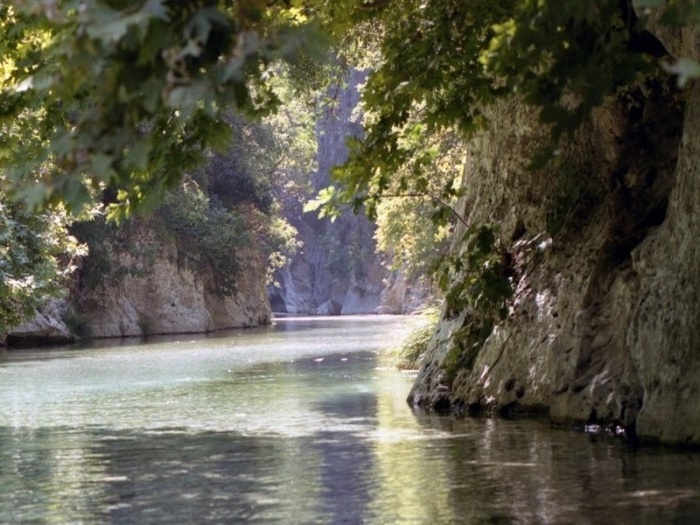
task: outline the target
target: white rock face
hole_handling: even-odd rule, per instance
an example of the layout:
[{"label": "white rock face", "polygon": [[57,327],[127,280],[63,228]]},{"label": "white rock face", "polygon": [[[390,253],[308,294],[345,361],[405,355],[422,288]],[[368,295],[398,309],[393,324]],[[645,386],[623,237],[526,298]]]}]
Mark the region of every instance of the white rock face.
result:
[{"label": "white rock face", "polygon": [[71,331],[64,321],[65,313],[67,307],[64,301],[58,300],[52,300],[39,312],[31,319],[12,329],[12,331],[7,336],[12,344],[29,344],[46,343],[59,344],[72,342],[75,338]]},{"label": "white rock face", "polygon": [[228,328],[257,326],[269,323],[271,315],[264,288],[265,268],[260,258],[251,250],[231,255],[240,258],[242,269],[236,281],[236,293],[224,296],[217,289],[215,276],[210,268],[200,268],[195,271],[179,260],[177,248],[174,244],[157,238],[153,231],[142,229],[136,242],[157,252],[158,257],[146,264],[135,255],[114,250],[112,265],[125,269],[119,279],[107,279],[96,288],[81,296],[76,307],[78,316],[87,328],[88,336],[97,338],[204,332]]},{"label": "white rock face", "polygon": [[416,312],[430,302],[433,294],[428,277],[424,281],[407,279],[405,274],[401,269],[390,273],[388,278],[385,281],[385,285],[381,293],[380,303],[377,311],[381,314],[399,315],[412,314]]},{"label": "white rock face", "polygon": [[[275,275],[280,287],[270,290],[271,301],[276,311],[293,314],[330,315],[376,313],[379,306],[384,272],[381,258],[375,254],[374,225],[362,214],[355,215],[349,209],[334,222],[327,219],[319,220],[315,213],[302,213],[303,203],[294,198],[282,204],[285,215],[298,232],[303,248],[292,257],[288,266]],[[360,96],[358,86],[366,79],[366,73],[354,69],[348,74],[346,86],[332,91],[336,102],[317,123],[316,129],[318,170],[310,176],[315,192],[330,185],[330,173],[333,167],[344,163],[348,156],[346,144],[348,137],[360,137],[363,130],[358,120]]]},{"label": "white rock face", "polygon": [[[533,246],[549,236],[546,228],[556,197],[556,172],[529,172],[523,168],[526,155],[545,140],[533,114],[514,101],[502,104],[491,116],[492,128],[472,143],[465,183],[467,191],[462,210],[471,223],[497,223],[515,261],[515,293],[508,318],[498,325],[469,365],[454,368],[447,357],[460,340],[454,334],[464,326],[467,312],[445,312],[409,400],[418,406],[467,412],[522,413],[546,413],[557,422],[616,426],[639,438],[674,443],[700,443],[700,243],[700,86],[696,85],[689,90],[685,112],[674,113],[652,94],[644,109],[653,133],[648,150],[628,138],[641,129],[611,101],[562,153],[563,162],[575,176],[587,177],[604,191],[585,206],[566,209],[567,223],[542,250],[525,249],[517,241],[532,240]],[[696,42],[686,39],[677,52],[698,58]]]}]

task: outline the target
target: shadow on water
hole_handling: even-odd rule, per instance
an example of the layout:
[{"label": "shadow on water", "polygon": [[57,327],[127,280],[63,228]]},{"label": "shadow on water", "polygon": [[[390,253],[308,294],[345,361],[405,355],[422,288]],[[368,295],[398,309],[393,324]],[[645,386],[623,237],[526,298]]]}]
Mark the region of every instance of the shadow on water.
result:
[{"label": "shadow on water", "polygon": [[[329,523],[345,523],[349,524],[362,523],[368,515],[368,508],[377,489],[376,478],[373,474],[375,463],[373,445],[364,435],[358,435],[350,440],[345,432],[335,431],[321,431],[316,434],[314,447],[320,459],[320,483],[323,488],[319,507],[322,515],[330,516]],[[320,413],[332,417],[345,418],[349,421],[360,421],[364,423],[375,424],[377,413],[377,395],[370,393],[358,393],[332,398],[318,403],[314,406]]]},{"label": "shadow on water", "polygon": [[324,332],[323,322],[312,320],[299,332],[291,324],[256,335],[206,339],[206,344],[140,349],[99,349],[76,360],[57,358],[39,362],[11,356],[0,368],[0,523],[257,523],[304,524],[469,523],[575,523],[590,524],[693,523],[700,515],[700,455],[656,448],[635,449],[615,440],[552,429],[538,421],[451,418],[411,411],[405,401],[412,378],[377,366],[376,334],[386,338],[386,324],[341,323]]},{"label": "shadow on water", "polygon": [[175,430],[156,433],[91,429],[76,442],[66,442],[65,437],[57,437],[71,430],[40,429],[31,433],[31,438],[21,432],[10,437],[2,428],[3,442],[21,439],[22,443],[16,442],[13,457],[3,457],[0,478],[5,496],[0,504],[3,520],[15,522],[38,520],[53,515],[57,522],[124,523],[142,523],[152,521],[164,523],[286,522],[291,515],[303,522],[326,521],[325,517],[301,505],[316,499],[319,488],[314,477],[308,474],[315,461],[311,439],[270,436],[246,436],[234,433],[205,432],[194,434]]},{"label": "shadow on water", "polygon": [[[438,435],[386,443],[370,435],[322,430],[306,436],[247,435],[231,432],[197,432],[181,428],[149,432],[90,428],[16,429],[0,428],[0,485],[0,513],[3,522],[170,523],[587,523],[691,523],[700,513],[698,482],[700,470],[696,456],[647,450],[624,450],[616,445],[558,432],[553,440],[543,428],[482,426],[480,434],[457,424],[453,436]],[[329,402],[318,409],[361,419],[377,416],[377,399],[365,394],[340,402]]]}]

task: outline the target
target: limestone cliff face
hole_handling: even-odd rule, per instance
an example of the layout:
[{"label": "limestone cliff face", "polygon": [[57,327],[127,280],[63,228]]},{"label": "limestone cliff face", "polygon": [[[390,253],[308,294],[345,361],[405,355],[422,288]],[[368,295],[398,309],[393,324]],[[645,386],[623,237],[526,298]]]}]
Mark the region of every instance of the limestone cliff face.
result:
[{"label": "limestone cliff face", "polygon": [[389,272],[384,281],[385,285],[381,295],[381,301],[378,310],[380,314],[400,315],[413,314],[418,311],[426,305],[435,301],[435,293],[428,276],[416,279],[408,278],[404,270],[399,269]]},{"label": "limestone cliff face", "polygon": [[4,334],[2,344],[6,343],[10,346],[34,346],[46,344],[61,344],[74,342],[75,335],[65,321],[68,311],[68,306],[65,300],[55,299],[50,301],[30,319],[11,329],[10,334]]},{"label": "limestone cliff face", "polygon": [[[363,214],[355,215],[347,210],[337,221],[319,220],[314,213],[302,213],[302,202],[290,200],[284,204],[285,216],[298,231],[303,247],[276,277],[280,287],[269,290],[271,302],[274,310],[279,312],[328,315],[376,313],[381,303],[385,274],[380,258],[375,253],[374,226]],[[348,137],[361,135],[362,129],[356,113],[359,100],[358,85],[364,81],[365,73],[353,69],[349,74],[346,87],[333,89],[334,103],[324,110],[316,127],[318,147],[317,168],[310,181],[314,193],[329,185],[331,167],[344,163],[347,158],[346,141]]]},{"label": "limestone cliff face", "polygon": [[[513,100],[493,109],[491,129],[471,143],[465,181],[466,195],[461,208],[470,223],[497,223],[512,258],[514,294],[508,318],[495,328],[470,365],[451,371],[447,356],[459,342],[456,334],[468,319],[468,312],[444,313],[409,400],[419,406],[468,412],[521,413],[547,413],[554,421],[613,425],[643,439],[700,444],[700,268],[700,220],[700,87],[697,83],[684,94],[684,105],[668,86],[646,86],[643,91],[631,94],[633,105],[612,100],[594,114],[593,122],[564,147],[558,167],[535,173],[524,169],[527,156],[547,139],[532,113]],[[700,57],[692,37],[675,34],[664,41],[674,55]],[[569,182],[560,183],[563,169]]]},{"label": "limestone cliff face", "polygon": [[[235,293],[222,294],[217,285],[217,277],[212,269],[205,264],[194,268],[183,262],[182,247],[162,236],[145,221],[129,233],[129,248],[125,249],[114,239],[105,239],[110,268],[110,275],[100,275],[100,268],[94,266],[83,269],[81,277],[83,285],[77,284],[71,299],[75,314],[87,336],[99,338],[161,334],[196,333],[236,327],[251,327],[269,323],[271,315],[264,288],[265,266],[260,256],[250,249],[231,255],[241,261],[241,269],[237,277]],[[86,287],[85,282],[96,283]]]}]

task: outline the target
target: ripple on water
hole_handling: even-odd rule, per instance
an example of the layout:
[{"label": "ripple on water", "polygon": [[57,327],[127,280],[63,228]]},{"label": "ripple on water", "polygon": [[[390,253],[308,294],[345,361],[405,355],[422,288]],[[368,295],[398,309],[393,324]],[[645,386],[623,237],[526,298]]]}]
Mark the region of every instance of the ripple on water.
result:
[{"label": "ripple on water", "polygon": [[0,523],[242,523],[632,523],[691,522],[700,515],[700,458],[695,454],[669,450],[631,449],[607,438],[553,430],[539,422],[447,418],[411,411],[405,401],[413,377],[378,367],[376,349],[394,342],[402,329],[400,320],[303,320],[288,321],[268,330],[201,339],[69,351],[7,354],[0,363]]}]

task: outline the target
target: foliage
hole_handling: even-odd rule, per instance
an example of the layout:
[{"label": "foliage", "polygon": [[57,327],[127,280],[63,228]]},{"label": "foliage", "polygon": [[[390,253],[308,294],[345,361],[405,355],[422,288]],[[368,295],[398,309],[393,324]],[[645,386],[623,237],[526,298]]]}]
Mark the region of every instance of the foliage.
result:
[{"label": "foliage", "polygon": [[438,271],[437,282],[445,293],[445,306],[446,316],[454,318],[463,313],[465,317],[462,327],[453,336],[454,345],[447,354],[444,365],[448,372],[453,372],[460,368],[471,368],[474,358],[497,322],[505,318],[508,313],[508,301],[513,294],[511,278],[513,273],[511,257],[501,244],[497,235],[496,228],[488,225],[472,225],[464,233],[454,252],[444,259]]},{"label": "foliage", "polygon": [[411,279],[431,272],[448,249],[453,225],[458,219],[454,209],[461,185],[461,175],[464,169],[464,144],[453,131],[430,135],[425,133],[424,126],[416,125],[416,132],[411,138],[415,155],[399,168],[397,173],[399,180],[394,182],[376,205],[376,232],[377,248],[390,256],[392,269],[403,268]]},{"label": "foliage", "polygon": [[282,217],[276,216],[271,218],[267,224],[266,230],[262,236],[261,234],[263,251],[267,259],[267,269],[266,284],[271,285],[280,286],[273,279],[274,272],[278,269],[283,268],[288,262],[290,257],[294,255],[302,246],[301,242],[297,238],[297,230],[285,220]]},{"label": "foliage", "polygon": [[424,356],[439,320],[440,310],[436,307],[429,307],[419,314],[417,322],[413,323],[413,329],[406,339],[402,341],[400,346],[392,349],[388,352],[387,357],[391,365],[401,370],[415,370],[420,368]]},{"label": "foliage", "polygon": [[[592,109],[621,87],[635,82],[640,76],[658,70],[658,57],[666,53],[662,45],[644,29],[643,18],[638,17],[628,0],[477,0],[466,2],[447,0],[396,0],[387,4],[377,19],[382,23],[381,61],[371,73],[363,94],[364,105],[368,113],[365,138],[352,142],[350,162],[335,171],[336,186],[322,192],[314,205],[324,214],[334,215],[338,203],[352,203],[357,211],[363,205],[373,215],[378,200],[395,192],[396,186],[426,186],[433,176],[423,144],[412,139],[417,133],[422,137],[436,135],[453,128],[466,137],[488,125],[484,109],[497,100],[517,93],[523,101],[538,108],[540,120],[551,127],[552,143],[545,151],[533,152],[533,168],[554,157],[558,141],[573,133],[589,116]],[[667,21],[692,22],[697,3],[693,0],[670,1],[666,13]],[[685,79],[695,68],[685,60],[667,67]],[[447,202],[451,197],[451,186],[436,196]],[[659,2],[639,0],[637,8],[659,5]],[[414,164],[409,172],[404,167]]]},{"label": "foliage", "polygon": [[[292,98],[285,70],[279,69],[274,84],[279,99],[289,101],[281,111],[257,121],[250,121],[235,113],[226,114],[223,118],[238,139],[222,152],[210,152],[205,155],[205,164],[184,176],[183,182],[165,193],[161,205],[153,209],[148,222],[177,243],[182,263],[197,271],[205,267],[212,268],[220,294],[229,294],[235,291],[241,263],[241,250],[247,247],[246,257],[260,253],[268,262],[269,272],[285,263],[288,256],[299,247],[294,229],[280,217],[279,192],[306,195],[304,176],[312,169],[315,146],[313,139],[313,122],[306,108],[307,101],[300,97]],[[120,278],[125,275],[147,275],[158,253],[151,253],[152,246],[132,242],[141,219],[129,217],[118,224],[101,220],[75,225],[76,233],[90,245],[91,251],[83,284],[87,289],[93,289],[102,281]],[[121,267],[107,244],[134,255],[132,268]]]},{"label": "foliage", "polygon": [[313,26],[298,9],[285,2],[218,2],[214,0],[81,1],[47,2],[39,0],[3,2],[0,46],[4,52],[0,90],[0,132],[4,135],[3,162],[10,170],[9,188],[32,206],[61,199],[73,208],[91,200],[94,191],[114,187],[119,201],[111,203],[111,213],[117,217],[174,185],[185,171],[200,160],[205,149],[226,144],[230,133],[221,112],[232,104],[241,115],[263,115],[276,107],[279,100],[271,88],[272,64],[281,59],[293,61],[302,46],[308,54],[322,41]]},{"label": "foliage", "polygon": [[450,227],[437,225],[430,218],[434,210],[434,203],[428,199],[406,197],[384,198],[377,206],[377,228],[375,235],[378,250],[388,255],[390,260],[390,270],[404,270],[408,278],[412,279],[428,273],[435,266],[440,255],[444,255],[449,247]]},{"label": "foliage", "polygon": [[227,119],[239,139],[232,144],[226,152],[212,155],[210,162],[194,175],[208,194],[217,199],[228,209],[243,215],[255,243],[267,261],[268,284],[272,284],[272,276],[275,269],[282,267],[302,245],[296,238],[297,232],[282,216],[307,198],[311,191],[309,176],[315,169],[316,142],[313,103],[316,94],[313,90],[302,94],[297,90],[288,68],[280,67],[272,84],[276,95],[282,103],[279,110],[255,122],[230,114]]},{"label": "foliage", "polygon": [[52,297],[60,295],[68,278],[75,269],[77,257],[85,255],[85,247],[79,244],[74,237],[68,234],[67,228],[71,221],[65,211],[61,209],[48,210],[40,214],[27,213],[22,206],[7,202],[5,195],[0,195],[0,336],[4,335],[14,326],[30,315]]},{"label": "foliage", "polygon": [[225,296],[236,292],[236,280],[239,269],[239,261],[238,252],[250,242],[250,236],[244,218],[210,199],[194,181],[187,179],[182,186],[167,193],[159,212],[165,227],[174,234],[180,248],[179,252],[184,258],[185,263],[195,270],[199,269],[205,260],[212,269],[217,279],[218,291]]},{"label": "foliage", "polygon": [[[452,126],[467,134],[486,125],[483,107],[515,92],[540,109],[540,118],[551,125],[555,140],[574,129],[604,97],[651,67],[653,50],[637,45],[645,28],[635,10],[664,9],[663,20],[671,24],[695,24],[700,8],[695,0],[475,0],[460,3],[453,0],[271,0],[144,0],[139,2],[127,0],[10,0],[0,5],[0,132],[3,136],[2,162],[9,170],[6,188],[32,205],[63,200],[73,208],[92,199],[95,193],[111,187],[119,198],[110,204],[116,217],[173,186],[209,147],[225,146],[231,133],[223,117],[233,105],[239,114],[263,116],[280,105],[273,86],[280,59],[298,65],[300,70],[324,48],[318,27],[351,51],[340,55],[345,59],[361,46],[380,42],[381,54],[366,86],[363,100],[374,116],[363,141],[354,143],[351,161],[337,175],[341,188],[338,197],[357,204],[378,198],[415,150],[402,142],[416,132],[415,120],[430,134]],[[698,75],[699,67],[686,58],[667,67],[682,80]],[[430,173],[412,173],[410,177],[427,178]]]}]

